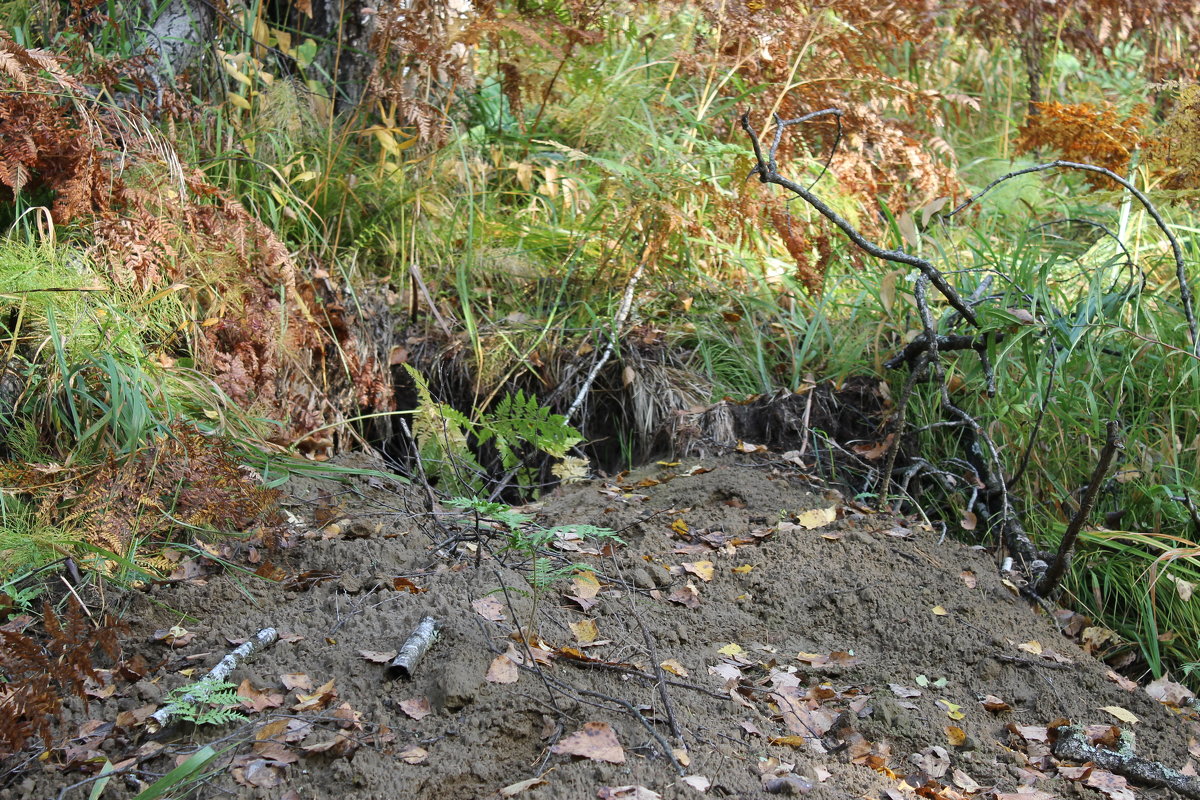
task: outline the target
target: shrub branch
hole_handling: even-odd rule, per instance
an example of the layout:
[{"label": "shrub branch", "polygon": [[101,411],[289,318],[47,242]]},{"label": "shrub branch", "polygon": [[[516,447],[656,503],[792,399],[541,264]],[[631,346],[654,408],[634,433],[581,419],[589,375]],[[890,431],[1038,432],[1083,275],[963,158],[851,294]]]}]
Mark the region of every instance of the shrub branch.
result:
[{"label": "shrub branch", "polygon": [[1180,297],[1187,322],[1194,353],[1200,355],[1200,341],[1198,337],[1197,322],[1193,307],[1193,300],[1180,244],[1157,209],[1147,196],[1126,179],[1108,169],[1090,164],[1059,160],[1010,172],[995,179],[976,194],[968,198],[945,216],[951,218],[980,199],[992,189],[1001,183],[1021,175],[1061,168],[1081,170],[1105,176],[1118,183],[1135,197],[1164,234],[1170,243],[1176,268],[1176,275],[1180,290]]},{"label": "shrub branch", "polygon": [[1109,421],[1106,426],[1106,440],[1078,510],[1071,520],[1060,544],[1054,560],[1037,585],[1036,593],[1043,597],[1048,596],[1056,587],[1070,563],[1070,557],[1079,533],[1091,512],[1100,488],[1106,477],[1117,451],[1123,448],[1123,444],[1118,421]]},{"label": "shrub branch", "polygon": [[885,249],[868,240],[852,225],[818,197],[801,185],[783,176],[777,171],[776,154],[785,128],[825,115],[841,115],[838,109],[826,109],[786,121],[775,115],[776,127],[771,145],[765,156],[759,136],[749,121],[749,113],[741,115],[741,125],[749,136],[755,153],[756,165],[750,173],[758,175],[760,182],[779,185],[800,197],[841,230],[858,247],[874,257],[890,262],[904,264],[918,269],[946,298],[952,307],[973,326],[980,327],[973,311],[946,280],[940,271],[928,260],[897,250]]}]

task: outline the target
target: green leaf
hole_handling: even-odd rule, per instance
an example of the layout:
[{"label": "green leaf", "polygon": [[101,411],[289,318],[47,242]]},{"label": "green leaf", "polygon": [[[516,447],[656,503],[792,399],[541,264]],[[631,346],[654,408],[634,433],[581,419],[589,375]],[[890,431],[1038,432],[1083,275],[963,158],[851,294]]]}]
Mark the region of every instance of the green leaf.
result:
[{"label": "green leaf", "polygon": [[201,770],[218,755],[216,750],[210,746],[205,746],[136,796],[132,800],[157,800],[176,787],[189,779]]}]

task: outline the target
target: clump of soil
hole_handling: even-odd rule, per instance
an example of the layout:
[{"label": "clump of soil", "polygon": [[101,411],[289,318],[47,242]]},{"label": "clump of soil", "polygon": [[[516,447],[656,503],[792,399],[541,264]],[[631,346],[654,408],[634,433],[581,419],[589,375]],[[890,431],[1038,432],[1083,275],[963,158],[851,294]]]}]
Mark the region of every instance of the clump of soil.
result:
[{"label": "clump of soil", "polygon": [[[900,796],[905,776],[949,786],[956,775],[967,776],[948,797],[993,797],[1028,785],[1052,795],[1103,796],[1057,775],[1043,754],[1017,734],[1064,719],[1083,724],[1114,724],[1111,708],[1137,715],[1138,754],[1178,768],[1187,763],[1192,721],[1137,690],[1121,689],[1098,663],[1002,582],[993,553],[942,540],[908,520],[872,514],[764,456],[726,456],[652,467],[616,480],[573,486],[523,510],[545,527],[587,523],[617,530],[624,544],[604,546],[560,537],[558,566],[580,563],[595,570],[600,590],[569,570],[544,592],[533,591],[530,564],[460,515],[423,516],[421,492],[363,477],[347,483],[294,480],[292,510],[305,530],[292,547],[272,557],[276,583],[230,574],[189,579],[130,595],[125,618],[146,674],[85,709],[74,703],[70,723],[84,729],[74,743],[115,762],[136,758],[136,780],[112,780],[104,797],[130,796],[199,745],[218,741],[223,768],[196,786],[196,796],[251,798],[549,798],[634,797],[636,785],[668,798],[765,796],[763,792],[833,798]],[[172,729],[151,738],[134,719],[159,703],[164,692],[203,674],[237,641],[268,625],[288,635],[231,677],[262,693],[247,723]],[[67,749],[55,749],[47,760],[14,763],[0,798],[49,797],[97,769],[94,760],[62,772]],[[380,659],[400,646],[426,614],[440,620],[441,636],[408,680],[389,680]],[[183,646],[169,647],[152,634],[176,624],[193,635]]]}]

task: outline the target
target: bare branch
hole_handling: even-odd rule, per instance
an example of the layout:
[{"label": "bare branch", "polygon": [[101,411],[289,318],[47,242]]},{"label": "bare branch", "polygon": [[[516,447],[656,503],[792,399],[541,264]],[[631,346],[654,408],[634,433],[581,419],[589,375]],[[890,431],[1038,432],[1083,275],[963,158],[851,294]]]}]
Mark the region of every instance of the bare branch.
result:
[{"label": "bare branch", "polygon": [[979,192],[966,200],[945,216],[952,217],[981,198],[1000,183],[1021,175],[1061,168],[1076,169],[1103,175],[1118,183],[1135,197],[1143,206],[1170,243],[1176,267],[1176,274],[1180,289],[1180,294],[1194,352],[1200,356],[1200,346],[1191,290],[1188,281],[1181,246],[1161,215],[1148,197],[1127,180],[1110,170],[1094,165],[1061,160],[1046,163],[1010,172],[992,181]]},{"label": "bare branch", "polygon": [[[776,150],[781,139],[783,128],[811,119],[814,115],[806,115],[793,120],[783,120],[776,116],[777,129],[769,152],[765,156],[757,133],[750,123],[748,113],[741,116],[741,125],[750,137],[757,163],[751,174],[757,174],[761,182],[779,185],[802,198],[827,219],[839,228],[858,247],[876,258],[890,262],[904,264],[918,269],[943,295],[965,320],[975,327],[980,327],[976,315],[932,263],[925,259],[897,250],[885,249],[868,240],[851,224],[806,188],[779,174],[775,160]],[[827,110],[822,112],[813,112],[817,115],[831,113]]]},{"label": "bare branch", "polygon": [[1056,587],[1065,572],[1078,535],[1089,515],[1117,451],[1123,447],[1119,424],[1115,421],[1109,421],[1106,426],[1106,441],[1078,510],[1071,520],[1059,546],[1055,559],[1037,585],[1036,593],[1044,597],[1049,595]]}]

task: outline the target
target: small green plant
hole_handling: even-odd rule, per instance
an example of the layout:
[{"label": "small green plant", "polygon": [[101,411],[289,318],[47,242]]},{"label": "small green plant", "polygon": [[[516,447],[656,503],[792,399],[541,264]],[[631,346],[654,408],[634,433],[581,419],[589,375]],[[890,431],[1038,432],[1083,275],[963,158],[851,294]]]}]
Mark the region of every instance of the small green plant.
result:
[{"label": "small green plant", "polygon": [[541,596],[558,580],[578,571],[595,571],[590,565],[581,563],[559,564],[544,552],[556,539],[565,538],[587,542],[610,542],[623,543],[617,533],[611,529],[580,523],[543,528],[533,523],[533,517],[513,510],[504,504],[470,497],[457,497],[447,501],[447,505],[474,512],[476,530],[482,532],[486,530],[483,523],[497,523],[506,540],[500,552],[512,552],[529,560],[530,568],[525,577],[534,601],[530,619],[536,619],[537,606]]},{"label": "small green plant", "polygon": [[212,724],[222,724],[239,721],[244,721],[248,718],[235,708],[245,699],[237,693],[237,685],[228,682],[206,679],[201,679],[191,684],[180,687],[169,692],[164,702],[175,707],[174,716],[179,719],[191,722],[197,725]]},{"label": "small green plant", "polygon": [[33,573],[26,572],[0,583],[0,608],[7,607],[21,613],[34,613],[34,602],[42,593],[45,589],[44,585],[36,584],[25,586],[19,585]]},{"label": "small green plant", "polygon": [[473,420],[448,404],[435,401],[423,376],[410,366],[405,365],[417,389],[418,407],[414,413],[412,429],[426,474],[449,493],[466,492],[477,495],[490,483],[490,472],[479,460],[475,450],[491,445],[499,456],[497,466],[507,479],[516,478],[516,488],[532,494],[540,455],[564,460],[569,449],[582,441],[581,434],[569,425],[566,418],[540,406],[536,397],[519,390],[502,398],[493,410]]}]

